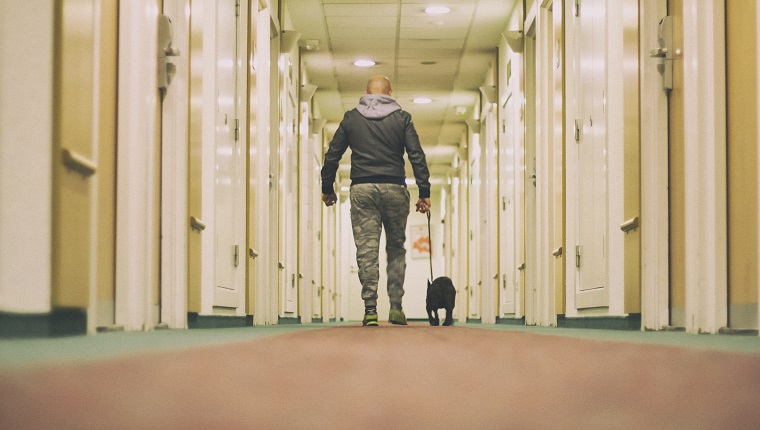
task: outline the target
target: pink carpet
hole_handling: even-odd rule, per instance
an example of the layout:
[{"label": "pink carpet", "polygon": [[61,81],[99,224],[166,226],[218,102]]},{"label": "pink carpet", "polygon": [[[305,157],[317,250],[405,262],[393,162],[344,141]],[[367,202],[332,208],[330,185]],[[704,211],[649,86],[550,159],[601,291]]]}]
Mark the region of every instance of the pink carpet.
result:
[{"label": "pink carpet", "polygon": [[383,324],[378,328],[347,326],[298,332],[240,343],[66,365],[41,366],[20,370],[0,370],[0,429],[13,429],[395,429],[760,429],[760,355],[579,339],[518,332],[455,327],[431,327],[418,323],[405,327]]}]

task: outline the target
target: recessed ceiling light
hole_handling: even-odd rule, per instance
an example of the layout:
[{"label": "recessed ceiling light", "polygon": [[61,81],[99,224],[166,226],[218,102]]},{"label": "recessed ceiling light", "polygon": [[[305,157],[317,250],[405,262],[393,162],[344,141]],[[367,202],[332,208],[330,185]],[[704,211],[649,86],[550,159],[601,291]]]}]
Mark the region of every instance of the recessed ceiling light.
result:
[{"label": "recessed ceiling light", "polygon": [[368,59],[358,59],[360,60],[356,60],[353,64],[358,67],[371,67],[377,64],[373,61]]},{"label": "recessed ceiling light", "polygon": [[429,98],[423,97],[418,97],[414,99],[413,98],[413,103],[418,104],[428,104],[432,102],[433,101]]},{"label": "recessed ceiling light", "polygon": [[430,6],[425,9],[426,13],[430,15],[441,15],[446,14],[450,12],[450,8],[449,8],[445,6]]}]

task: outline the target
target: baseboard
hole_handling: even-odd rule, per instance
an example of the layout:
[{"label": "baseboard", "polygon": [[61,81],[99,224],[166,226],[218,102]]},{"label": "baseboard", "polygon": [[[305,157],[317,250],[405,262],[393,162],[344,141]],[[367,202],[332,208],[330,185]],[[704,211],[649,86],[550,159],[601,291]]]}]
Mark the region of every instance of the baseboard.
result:
[{"label": "baseboard", "polygon": [[470,318],[468,317],[466,321],[466,323],[481,324],[482,322],[482,318]]},{"label": "baseboard", "polygon": [[511,325],[525,325],[525,317],[517,318],[513,318],[497,317],[496,320],[496,324]]},{"label": "baseboard", "polygon": [[231,316],[209,315],[200,315],[194,312],[188,312],[188,328],[191,329],[227,328],[246,327],[253,325],[253,315],[243,316]]},{"label": "baseboard", "polygon": [[75,308],[55,308],[50,313],[34,314],[28,314],[0,312],[0,338],[39,338],[83,335],[87,334],[87,313],[85,309]]},{"label": "baseboard", "polygon": [[300,316],[296,317],[286,317],[278,316],[278,324],[280,325],[301,324],[301,318]]},{"label": "baseboard", "polygon": [[719,334],[734,335],[754,336],[758,336],[759,332],[758,329],[737,329],[729,327],[724,327],[719,329]]},{"label": "baseboard", "polygon": [[610,330],[641,330],[641,314],[631,314],[627,316],[613,316],[591,317],[576,317],[568,318],[563,315],[557,315],[557,326],[561,328],[601,329]]},{"label": "baseboard", "polygon": [[323,318],[312,318],[312,323],[316,323],[320,324],[324,323],[324,322]]}]

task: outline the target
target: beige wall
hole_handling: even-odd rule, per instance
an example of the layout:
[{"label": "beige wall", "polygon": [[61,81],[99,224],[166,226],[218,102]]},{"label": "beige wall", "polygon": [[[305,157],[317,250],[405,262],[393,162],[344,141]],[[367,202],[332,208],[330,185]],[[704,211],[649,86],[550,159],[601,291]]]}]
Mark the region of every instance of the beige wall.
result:
[{"label": "beige wall", "polygon": [[94,9],[92,0],[69,0],[56,3],[55,24],[53,168],[53,251],[52,306],[85,309],[89,306],[90,287],[91,237],[91,203],[92,195],[91,178],[63,165],[63,150],[69,151],[82,159],[93,160],[92,134],[93,128],[93,41]]},{"label": "beige wall", "polygon": [[[101,1],[101,36],[99,53],[100,62],[99,100],[98,170],[97,265],[97,298],[99,302],[114,302],[115,298],[114,284],[115,226],[115,173],[117,81],[117,68],[118,2],[108,1]],[[114,318],[111,313],[109,319]]]},{"label": "beige wall", "polygon": [[[188,216],[201,219],[202,213],[202,169],[202,131],[203,67],[202,61],[193,62],[191,58],[203,58],[203,15],[202,6],[194,2],[192,6],[190,36],[190,84],[189,139],[189,156],[188,211]],[[191,227],[188,238],[188,303],[187,312],[201,312],[201,294],[202,272],[201,268],[202,256],[202,233]]]},{"label": "beige wall", "polygon": [[758,174],[758,115],[757,24],[756,1],[728,0],[726,4],[727,81],[728,193],[728,227],[729,325],[736,328],[757,328],[758,279],[757,256],[758,224],[758,184],[754,179]]},{"label": "beige wall", "polygon": [[[624,221],[628,221],[640,216],[640,162],[639,69],[638,65],[639,53],[639,44],[638,33],[639,29],[638,16],[634,14],[624,15],[623,46],[624,63],[628,65],[624,70],[624,174]],[[639,228],[625,232],[624,245],[624,313],[641,313],[641,236]],[[637,0],[625,0],[626,10],[637,11]]]}]

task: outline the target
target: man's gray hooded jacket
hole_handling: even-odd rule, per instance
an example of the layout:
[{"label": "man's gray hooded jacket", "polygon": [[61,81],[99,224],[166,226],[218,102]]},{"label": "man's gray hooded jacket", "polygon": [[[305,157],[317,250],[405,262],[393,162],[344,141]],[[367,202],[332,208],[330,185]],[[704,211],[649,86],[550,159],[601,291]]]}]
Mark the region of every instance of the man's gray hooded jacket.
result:
[{"label": "man's gray hooded jacket", "polygon": [[410,114],[402,110],[396,101],[389,96],[380,94],[365,94],[360,99],[359,106],[346,113],[329,146],[321,173],[322,181],[322,192],[329,195],[335,191],[333,185],[340,160],[348,147],[352,148],[350,177],[353,184],[364,183],[384,183],[405,184],[405,175],[404,151],[411,163],[418,189],[420,198],[428,198],[430,194],[429,172],[424,154]]}]

